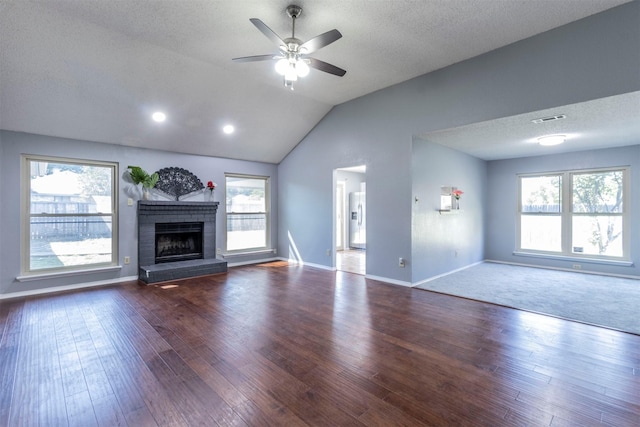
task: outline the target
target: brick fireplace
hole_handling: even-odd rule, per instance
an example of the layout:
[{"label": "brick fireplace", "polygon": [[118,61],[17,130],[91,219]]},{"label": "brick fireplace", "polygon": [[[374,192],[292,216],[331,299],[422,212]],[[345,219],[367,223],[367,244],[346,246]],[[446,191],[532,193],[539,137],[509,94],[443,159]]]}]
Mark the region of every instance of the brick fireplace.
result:
[{"label": "brick fireplace", "polygon": [[146,283],[154,283],[227,271],[227,262],[216,259],[216,215],[219,202],[148,201],[142,199],[138,204],[138,253],[139,279]]}]

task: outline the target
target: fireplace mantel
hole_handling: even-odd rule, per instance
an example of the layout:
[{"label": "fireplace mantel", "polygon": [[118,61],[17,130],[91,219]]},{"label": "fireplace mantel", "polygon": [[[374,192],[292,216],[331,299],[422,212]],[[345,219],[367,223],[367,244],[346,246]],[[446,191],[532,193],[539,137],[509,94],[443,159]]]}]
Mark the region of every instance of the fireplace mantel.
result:
[{"label": "fireplace mantel", "polygon": [[[227,262],[216,259],[216,215],[219,203],[215,202],[156,201],[142,200],[138,202],[138,253],[139,279],[147,283],[153,283],[227,271]],[[202,259],[183,261],[156,263],[156,224],[169,224],[172,223],[202,223]]]}]

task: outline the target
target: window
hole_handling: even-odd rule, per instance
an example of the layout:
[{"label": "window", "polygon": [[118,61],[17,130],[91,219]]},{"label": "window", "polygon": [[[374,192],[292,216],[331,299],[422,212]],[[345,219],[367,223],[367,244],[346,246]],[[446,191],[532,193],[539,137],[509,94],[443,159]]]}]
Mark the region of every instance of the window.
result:
[{"label": "window", "polygon": [[100,266],[117,265],[117,217],[116,212],[117,178],[117,165],[113,163],[98,162],[23,155],[23,204],[25,212],[22,226],[23,242],[23,255],[22,269],[24,274],[49,273],[47,272],[84,270]]},{"label": "window", "polygon": [[628,192],[628,168],[582,171],[569,171],[544,175],[519,175],[518,250],[529,252],[536,252],[566,256],[601,259],[629,259],[629,239],[628,210],[625,203]]},{"label": "window", "polygon": [[267,249],[269,241],[269,214],[268,209],[269,181],[268,177],[226,174],[225,178],[226,204],[226,248],[227,252]]}]

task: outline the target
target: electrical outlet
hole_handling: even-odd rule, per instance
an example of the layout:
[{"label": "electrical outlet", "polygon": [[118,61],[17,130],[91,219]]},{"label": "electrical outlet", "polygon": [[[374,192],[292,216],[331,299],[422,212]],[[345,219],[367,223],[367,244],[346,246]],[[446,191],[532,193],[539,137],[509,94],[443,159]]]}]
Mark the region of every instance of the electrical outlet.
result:
[{"label": "electrical outlet", "polygon": [[327,249],[326,251],[326,255],[329,256],[331,256],[331,249]]},{"label": "electrical outlet", "polygon": [[130,258],[129,256],[125,256],[124,259],[124,264],[130,264]]},{"label": "electrical outlet", "polygon": [[222,252],[221,248],[217,248],[216,253],[217,255],[221,255],[222,253]]},{"label": "electrical outlet", "polygon": [[132,198],[128,198],[127,201],[128,206],[133,206],[133,200]]},{"label": "electrical outlet", "polygon": [[405,268],[406,263],[404,259],[405,258],[400,257],[399,260],[399,264],[398,264],[400,268]]},{"label": "electrical outlet", "polygon": [[581,270],[581,265],[579,264],[574,264],[573,263],[572,268],[576,270]]}]

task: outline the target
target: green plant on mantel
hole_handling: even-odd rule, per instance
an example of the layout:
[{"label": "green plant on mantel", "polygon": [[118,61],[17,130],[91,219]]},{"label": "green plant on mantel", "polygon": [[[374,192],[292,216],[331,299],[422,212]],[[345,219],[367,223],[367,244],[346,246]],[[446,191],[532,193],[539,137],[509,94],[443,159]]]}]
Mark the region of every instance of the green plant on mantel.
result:
[{"label": "green plant on mantel", "polygon": [[159,179],[158,173],[149,174],[140,167],[138,166],[128,166],[130,176],[132,180],[135,184],[142,184],[143,188],[148,189],[154,188],[157,183]]}]

